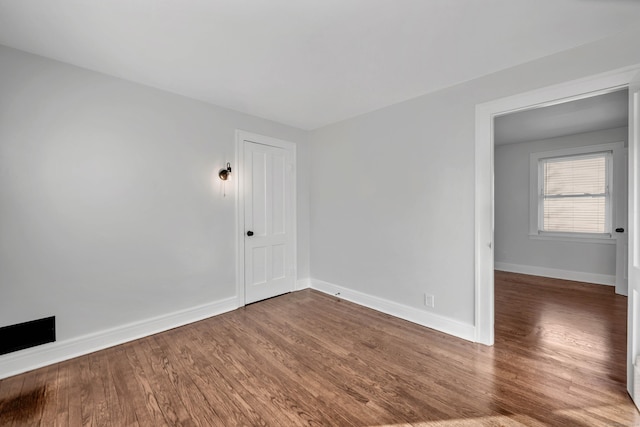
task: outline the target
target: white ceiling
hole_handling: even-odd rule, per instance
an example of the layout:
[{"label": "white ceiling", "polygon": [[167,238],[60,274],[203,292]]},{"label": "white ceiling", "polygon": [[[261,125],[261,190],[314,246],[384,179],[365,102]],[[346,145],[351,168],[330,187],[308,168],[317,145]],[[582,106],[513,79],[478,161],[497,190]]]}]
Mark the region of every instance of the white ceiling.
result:
[{"label": "white ceiling", "polygon": [[628,125],[628,90],[624,89],[610,93],[546,107],[532,109],[495,118],[494,137],[496,145],[534,141],[582,133],[614,128]]},{"label": "white ceiling", "polygon": [[12,47],[305,129],[312,129],[364,113],[511,66],[604,38],[637,26],[640,21],[640,2],[630,0],[211,0],[0,0],[0,44]]}]

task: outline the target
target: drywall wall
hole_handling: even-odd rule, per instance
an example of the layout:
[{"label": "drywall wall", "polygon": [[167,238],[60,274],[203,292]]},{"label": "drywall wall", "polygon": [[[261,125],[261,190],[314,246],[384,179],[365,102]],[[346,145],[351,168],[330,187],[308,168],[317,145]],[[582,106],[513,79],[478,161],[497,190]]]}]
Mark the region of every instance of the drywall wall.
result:
[{"label": "drywall wall", "polygon": [[615,266],[616,245],[612,244],[541,240],[529,238],[530,203],[529,199],[530,187],[529,165],[531,153],[541,152],[599,144],[628,141],[628,127],[623,127],[594,132],[584,133],[551,139],[495,146],[495,260],[497,268],[502,264],[507,264],[539,268],[541,272],[547,269],[584,273],[593,276],[594,280],[601,276],[615,277]]},{"label": "drywall wall", "polygon": [[[311,135],[310,176],[311,277],[316,279],[397,304],[435,314],[468,324],[474,324],[474,182],[475,106],[480,103],[640,63],[640,50],[636,48],[640,31],[634,31],[512,68],[316,130]],[[427,308],[424,304],[424,293],[435,295],[435,307]]]},{"label": "drywall wall", "polygon": [[232,184],[226,188],[226,198],[216,172],[227,162],[234,164],[236,128],[298,143],[299,201],[299,278],[308,275],[307,174],[307,132],[7,48],[0,46],[0,326],[56,315],[59,342],[235,296],[235,202]]}]

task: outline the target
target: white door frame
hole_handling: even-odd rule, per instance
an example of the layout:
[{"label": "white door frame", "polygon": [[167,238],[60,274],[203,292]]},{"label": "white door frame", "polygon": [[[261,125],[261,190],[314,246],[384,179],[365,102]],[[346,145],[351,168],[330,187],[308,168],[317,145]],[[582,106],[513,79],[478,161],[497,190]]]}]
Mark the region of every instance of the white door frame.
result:
[{"label": "white door frame", "polygon": [[[500,115],[587,97],[616,88],[628,87],[633,78],[640,70],[640,64],[613,71],[491,101],[476,106],[475,122],[476,126],[475,153],[475,322],[476,342],[492,346],[494,342],[494,173],[494,140],[493,121],[495,117]],[[630,163],[628,173],[632,176],[633,171]]]},{"label": "white door frame", "polygon": [[294,282],[294,287],[291,291],[295,290],[295,284],[297,280],[297,201],[296,144],[291,142],[257,134],[236,129],[235,156],[238,162],[232,175],[234,181],[236,197],[236,286],[237,306],[242,308],[245,304],[245,230],[244,223],[245,219],[244,198],[244,184],[242,177],[245,169],[244,148],[244,141],[248,141],[256,143],[280,148],[291,151],[293,168],[292,198],[293,212],[292,224],[293,254]]}]

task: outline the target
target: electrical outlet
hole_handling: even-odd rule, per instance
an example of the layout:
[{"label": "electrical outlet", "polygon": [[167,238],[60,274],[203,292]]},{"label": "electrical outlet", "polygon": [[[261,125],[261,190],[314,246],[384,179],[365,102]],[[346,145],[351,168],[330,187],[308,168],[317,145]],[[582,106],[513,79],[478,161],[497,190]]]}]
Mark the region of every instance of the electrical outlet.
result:
[{"label": "electrical outlet", "polygon": [[425,306],[432,308],[435,306],[435,299],[434,295],[426,294],[425,292],[424,298],[424,302]]}]

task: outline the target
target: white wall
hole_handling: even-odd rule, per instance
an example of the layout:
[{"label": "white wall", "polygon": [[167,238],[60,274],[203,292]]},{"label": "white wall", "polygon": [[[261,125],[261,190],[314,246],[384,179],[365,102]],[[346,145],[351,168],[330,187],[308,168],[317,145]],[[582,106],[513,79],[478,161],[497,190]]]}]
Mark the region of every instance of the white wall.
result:
[{"label": "white wall", "polygon": [[551,139],[521,143],[499,145],[495,147],[495,260],[497,268],[502,264],[512,264],[506,268],[517,266],[535,267],[542,273],[547,269],[584,273],[595,281],[601,276],[609,276],[615,279],[615,262],[616,248],[615,244],[592,243],[540,240],[529,238],[530,201],[529,162],[531,153],[623,141],[628,141],[628,127],[613,129],[579,134]]},{"label": "white wall", "polygon": [[234,166],[235,134],[236,128],[298,143],[300,199],[298,277],[308,277],[307,151],[306,132],[125,81],[0,46],[0,326],[56,315],[58,340],[62,341],[235,296],[235,196],[230,185],[224,198],[217,172],[228,160]]},{"label": "white wall", "polygon": [[[470,325],[474,323],[474,178],[475,106],[480,103],[639,63],[640,55],[637,45],[639,30],[538,60],[319,129],[312,134],[310,192],[311,220],[311,277],[412,309],[431,313]],[[425,291],[435,296],[435,307],[429,310],[422,304]]]},{"label": "white wall", "polygon": [[[376,304],[386,302],[416,310],[471,326],[474,318],[474,134],[475,104],[640,62],[639,30],[546,58],[424,96],[309,133],[6,48],[0,49],[0,326],[56,314],[59,340],[68,340],[235,295],[234,197],[223,198],[216,171],[234,156],[234,132],[237,128],[298,143],[298,278],[311,276],[367,296]],[[427,311],[422,303],[424,291],[435,295],[435,307]]]}]

